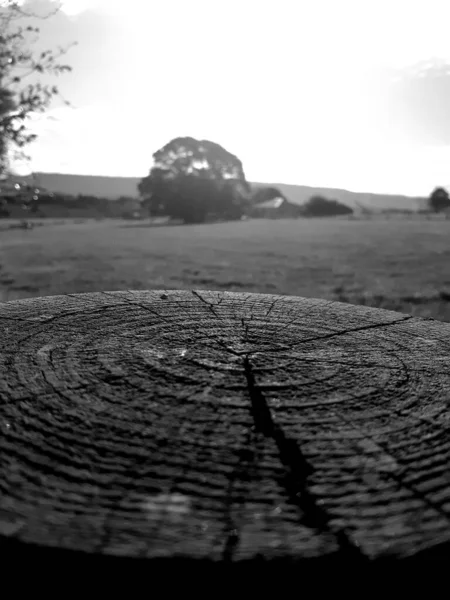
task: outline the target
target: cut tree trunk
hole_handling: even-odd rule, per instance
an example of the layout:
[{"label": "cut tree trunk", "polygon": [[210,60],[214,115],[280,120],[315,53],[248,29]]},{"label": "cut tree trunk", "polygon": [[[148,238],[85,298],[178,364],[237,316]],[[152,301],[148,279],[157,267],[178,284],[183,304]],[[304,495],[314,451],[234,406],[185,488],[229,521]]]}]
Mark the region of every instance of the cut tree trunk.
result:
[{"label": "cut tree trunk", "polygon": [[81,557],[121,562],[116,557],[145,559],[146,568],[165,559],[202,564],[295,561],[316,559],[368,561],[383,558],[450,557],[450,481],[449,462],[450,324],[367,307],[294,297],[198,291],[129,291],[46,297],[0,304],[0,548],[16,558],[35,560],[38,556]]}]

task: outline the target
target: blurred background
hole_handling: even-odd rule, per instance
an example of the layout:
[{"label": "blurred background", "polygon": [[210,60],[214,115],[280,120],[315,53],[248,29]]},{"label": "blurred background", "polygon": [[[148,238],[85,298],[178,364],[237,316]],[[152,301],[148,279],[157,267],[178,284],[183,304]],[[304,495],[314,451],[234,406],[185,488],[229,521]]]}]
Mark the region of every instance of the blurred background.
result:
[{"label": "blurred background", "polygon": [[0,1],[0,302],[44,295],[132,289],[210,289],[319,297],[391,309],[450,321],[450,39],[447,34],[450,6],[446,1],[380,0],[283,0],[173,1],[133,0]]}]

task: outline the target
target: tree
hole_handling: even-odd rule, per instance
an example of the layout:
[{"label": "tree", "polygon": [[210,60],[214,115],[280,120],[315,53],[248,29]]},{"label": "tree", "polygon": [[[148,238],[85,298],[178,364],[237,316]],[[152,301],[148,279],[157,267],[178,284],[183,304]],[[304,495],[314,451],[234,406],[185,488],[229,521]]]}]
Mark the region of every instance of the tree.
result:
[{"label": "tree", "polygon": [[335,216],[353,213],[353,209],[335,200],[328,199],[322,196],[317,195],[310,198],[304,206],[304,216]]},{"label": "tree", "polygon": [[246,180],[241,161],[218,144],[207,140],[197,140],[191,137],[180,137],[174,139],[153,154],[154,163],[148,176],[142,179],[138,187],[144,205],[152,215],[166,215],[188,223],[203,222],[209,215],[217,218],[236,219],[243,215],[250,196],[250,186]]},{"label": "tree", "polygon": [[[60,57],[66,53],[68,48],[59,48],[58,51],[48,50],[38,52],[33,50],[33,46],[39,39],[40,29],[30,24],[30,19],[46,19],[58,12],[59,7],[42,15],[27,11],[26,4],[12,0],[3,0],[0,9],[0,177],[3,181],[11,179],[10,158],[28,158],[23,149],[36,139],[36,135],[30,131],[29,124],[31,116],[46,110],[55,96],[59,96],[65,104],[70,105],[60,94],[57,85],[43,84],[41,80],[43,75],[51,75],[55,76],[71,71],[71,67],[59,62]],[[28,191],[25,183],[15,181],[13,185],[20,185],[24,191],[32,192],[27,195],[29,202],[36,194],[36,187],[31,184]],[[3,192],[4,183],[0,187],[0,193]]]},{"label": "tree", "polygon": [[449,194],[446,189],[440,187],[436,187],[430,195],[428,201],[429,206],[431,210],[437,213],[446,209],[450,207],[450,199]]}]

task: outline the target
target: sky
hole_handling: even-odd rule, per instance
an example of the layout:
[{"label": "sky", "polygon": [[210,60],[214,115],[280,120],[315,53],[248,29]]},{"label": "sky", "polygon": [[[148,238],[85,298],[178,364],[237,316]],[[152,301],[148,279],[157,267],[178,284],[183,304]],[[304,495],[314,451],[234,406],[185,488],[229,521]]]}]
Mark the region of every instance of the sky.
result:
[{"label": "sky", "polygon": [[[240,158],[248,180],[344,188],[357,191],[428,195],[436,185],[450,186],[450,37],[447,30],[450,19],[449,0],[125,0],[63,0],[60,14],[41,23],[41,46],[51,48],[77,41],[64,58],[74,69],[56,82],[71,108],[56,99],[49,111],[32,124],[39,138],[30,148],[31,161],[26,168],[35,171],[142,177],[148,174],[155,151],[176,136],[188,136],[215,141]],[[53,5],[51,0],[30,0],[35,9]]]}]

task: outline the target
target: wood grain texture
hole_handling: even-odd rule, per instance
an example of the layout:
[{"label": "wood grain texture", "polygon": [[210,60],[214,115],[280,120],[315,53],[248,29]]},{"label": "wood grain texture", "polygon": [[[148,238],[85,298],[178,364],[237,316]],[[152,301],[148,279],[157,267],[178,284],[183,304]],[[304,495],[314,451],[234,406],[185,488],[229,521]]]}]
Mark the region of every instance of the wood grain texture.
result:
[{"label": "wood grain texture", "polygon": [[135,559],[186,558],[194,561],[231,562],[340,558],[364,561],[385,557],[450,556],[450,472],[449,468],[450,324],[379,310],[319,300],[265,295],[197,291],[131,291],[46,297],[0,304],[0,547],[24,557],[29,550],[82,551],[91,556],[121,556]]}]

